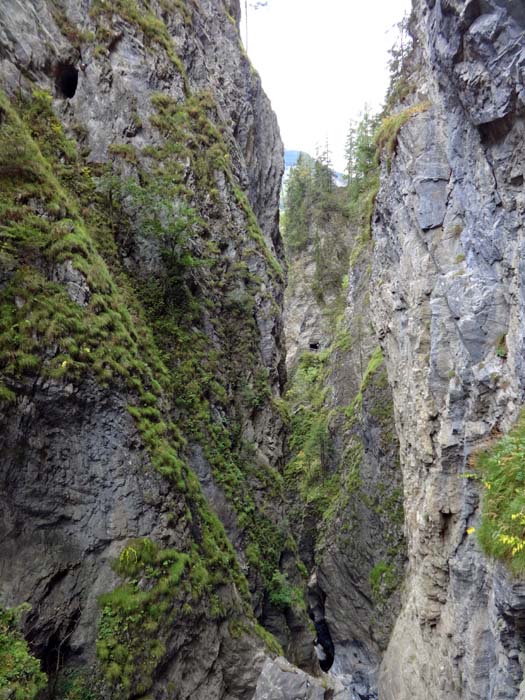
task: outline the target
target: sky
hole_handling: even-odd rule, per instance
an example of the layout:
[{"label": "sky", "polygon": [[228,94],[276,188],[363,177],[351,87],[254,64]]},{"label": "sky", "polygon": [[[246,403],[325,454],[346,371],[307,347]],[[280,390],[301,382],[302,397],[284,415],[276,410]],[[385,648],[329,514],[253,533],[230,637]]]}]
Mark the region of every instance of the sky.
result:
[{"label": "sky", "polygon": [[289,150],[303,150],[315,156],[316,146],[323,146],[328,138],[334,169],[344,171],[344,144],[350,120],[358,118],[366,102],[375,110],[382,105],[388,84],[388,51],[397,36],[394,27],[410,9],[411,0],[267,0],[267,6],[254,9],[255,0],[248,0],[248,42],[246,38],[244,7],[246,0],[241,0],[243,15],[241,26],[243,39],[252,63],[259,73],[265,90],[277,115],[285,148]]}]

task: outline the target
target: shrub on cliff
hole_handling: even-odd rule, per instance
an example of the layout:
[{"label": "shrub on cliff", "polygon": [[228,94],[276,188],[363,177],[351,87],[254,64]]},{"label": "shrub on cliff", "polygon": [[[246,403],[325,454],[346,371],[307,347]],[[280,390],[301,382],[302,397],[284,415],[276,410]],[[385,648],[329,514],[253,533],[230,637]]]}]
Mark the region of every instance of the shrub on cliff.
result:
[{"label": "shrub on cliff", "polygon": [[482,548],[487,554],[506,561],[514,572],[521,573],[525,570],[525,495],[524,491],[525,477],[525,413],[523,413],[509,434],[495,441],[475,457],[474,464],[484,486],[484,491],[481,522],[477,531],[478,539]]},{"label": "shrub on cliff", "polygon": [[30,652],[27,644],[18,628],[18,622],[21,614],[28,609],[28,605],[22,605],[15,608],[7,609],[0,606],[0,700],[31,700],[46,686],[47,677],[40,669],[40,662]]}]

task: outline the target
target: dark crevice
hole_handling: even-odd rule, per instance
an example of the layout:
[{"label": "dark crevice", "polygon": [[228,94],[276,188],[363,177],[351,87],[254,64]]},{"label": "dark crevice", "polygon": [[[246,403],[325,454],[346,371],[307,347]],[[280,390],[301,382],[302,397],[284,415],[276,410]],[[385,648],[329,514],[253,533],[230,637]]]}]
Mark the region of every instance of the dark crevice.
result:
[{"label": "dark crevice", "polygon": [[28,642],[34,647],[37,654],[41,661],[42,669],[51,679],[50,687],[53,688],[55,678],[67,659],[71,654],[71,649],[69,643],[70,638],[77,626],[81,613],[78,607],[69,615],[67,620],[65,620],[66,626],[62,625],[50,633],[44,645],[40,646],[37,641],[37,638],[41,638],[45,630],[32,630],[27,636]]},{"label": "dark crevice", "polygon": [[57,96],[70,99],[75,95],[78,83],[78,69],[70,63],[59,63],[55,68],[55,84]]},{"label": "dark crevice", "polygon": [[504,139],[511,130],[515,121],[515,113],[511,112],[503,117],[485,124],[482,124],[478,126],[482,141],[487,144],[493,144],[499,142]]},{"label": "dark crevice", "polygon": [[314,641],[314,647],[321,669],[326,673],[332,666],[334,661],[335,651],[329,628],[325,618],[325,601],[326,595],[318,585],[316,575],[309,581],[308,599],[309,603],[308,610],[308,614],[314,624],[316,632],[316,637]]}]

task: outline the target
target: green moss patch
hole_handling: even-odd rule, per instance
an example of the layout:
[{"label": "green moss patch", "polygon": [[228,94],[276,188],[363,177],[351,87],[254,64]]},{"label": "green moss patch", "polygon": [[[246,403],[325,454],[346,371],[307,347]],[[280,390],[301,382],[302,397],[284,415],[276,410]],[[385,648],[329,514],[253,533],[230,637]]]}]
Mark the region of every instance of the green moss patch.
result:
[{"label": "green moss patch", "polygon": [[525,572],[525,412],[522,412],[517,422],[508,435],[493,441],[490,446],[473,457],[472,465],[483,484],[482,517],[477,533],[478,540],[484,552],[489,555],[506,562],[513,571],[518,574]]}]

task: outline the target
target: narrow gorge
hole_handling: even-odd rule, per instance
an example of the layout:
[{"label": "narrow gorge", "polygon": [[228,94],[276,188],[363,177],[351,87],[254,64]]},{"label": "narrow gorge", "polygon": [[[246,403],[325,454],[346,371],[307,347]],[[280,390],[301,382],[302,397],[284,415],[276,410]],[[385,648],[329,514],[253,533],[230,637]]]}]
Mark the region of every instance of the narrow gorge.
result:
[{"label": "narrow gorge", "polygon": [[283,147],[275,114],[240,39],[240,0],[0,0],[0,700],[525,700],[525,331],[525,233],[525,6],[521,0],[413,0],[408,44],[391,68],[391,83],[380,115],[365,113],[349,142],[346,184],[336,184],[327,158],[300,155],[282,194]]}]

